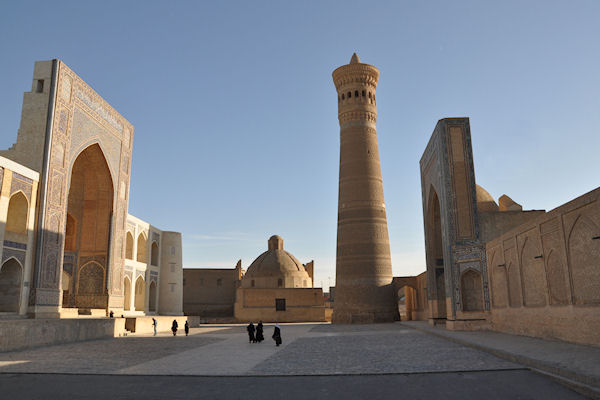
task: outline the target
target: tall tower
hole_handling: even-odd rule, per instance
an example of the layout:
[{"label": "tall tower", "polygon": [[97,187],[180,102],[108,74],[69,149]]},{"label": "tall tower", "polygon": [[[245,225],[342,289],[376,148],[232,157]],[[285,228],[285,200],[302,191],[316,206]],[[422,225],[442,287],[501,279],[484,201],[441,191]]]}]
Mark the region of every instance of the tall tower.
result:
[{"label": "tall tower", "polygon": [[338,117],[340,125],[340,160],[335,298],[334,304],[333,323],[361,323],[392,322],[397,312],[391,287],[392,277],[391,259],[376,129],[376,88],[380,71],[376,67],[361,63],[355,52],[348,64],[338,68],[332,73],[338,96]]}]

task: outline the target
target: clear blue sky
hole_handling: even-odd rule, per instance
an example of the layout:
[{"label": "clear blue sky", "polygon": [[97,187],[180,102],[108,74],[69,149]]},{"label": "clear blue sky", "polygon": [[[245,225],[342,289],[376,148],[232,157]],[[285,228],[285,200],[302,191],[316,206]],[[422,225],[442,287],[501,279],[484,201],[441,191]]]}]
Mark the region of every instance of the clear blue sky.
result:
[{"label": "clear blue sky", "polygon": [[425,263],[418,162],[438,118],[467,115],[470,119],[477,181],[496,198],[505,193],[528,209],[551,209],[600,185],[598,159],[600,140],[600,1],[481,1],[466,2],[372,1],[221,2],[145,1],[3,2],[0,8],[0,148],[8,148],[16,139],[23,92],[30,90],[33,61],[60,57],[136,127],[129,212],[161,228],[184,233],[184,267],[231,266],[241,257],[245,267],[265,249],[269,235],[282,234],[287,249],[304,262],[315,259],[316,285],[334,284],[339,146],[336,94],[330,74],[356,51],[364,62],[377,66],[381,72],[378,90],[378,130],[394,275],[408,275],[423,272]]}]

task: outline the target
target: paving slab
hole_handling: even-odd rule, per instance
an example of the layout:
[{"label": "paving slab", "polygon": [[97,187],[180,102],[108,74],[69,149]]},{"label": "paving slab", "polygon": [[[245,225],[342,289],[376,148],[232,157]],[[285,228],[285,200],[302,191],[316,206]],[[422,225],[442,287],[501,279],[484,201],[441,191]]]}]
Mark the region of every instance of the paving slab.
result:
[{"label": "paving slab", "polygon": [[198,376],[289,375],[325,375],[479,371],[484,370],[506,370],[522,368],[518,365],[483,352],[397,324],[347,325],[281,324],[283,345],[277,348],[271,338],[273,326],[265,326],[265,343],[249,344],[245,326],[212,326],[192,329],[189,337],[160,334],[156,337],[149,335],[142,335],[61,345],[4,353],[0,353],[0,373],[12,372],[138,375],[194,375]]},{"label": "paving slab", "polygon": [[600,390],[600,348],[575,344],[559,341],[555,341],[490,331],[449,331],[442,327],[431,327],[426,321],[410,321],[400,323],[401,325],[436,335],[473,348],[484,351],[514,362],[554,374],[589,385]]}]

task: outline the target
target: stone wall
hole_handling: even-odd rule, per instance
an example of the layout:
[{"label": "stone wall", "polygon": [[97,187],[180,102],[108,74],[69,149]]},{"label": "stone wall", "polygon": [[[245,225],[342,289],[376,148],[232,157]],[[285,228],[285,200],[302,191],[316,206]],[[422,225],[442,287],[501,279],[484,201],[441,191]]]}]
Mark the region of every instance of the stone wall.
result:
[{"label": "stone wall", "polygon": [[[257,321],[261,320],[264,322],[307,322],[326,321],[325,314],[325,308],[322,289],[303,288],[259,289],[253,289],[237,288],[236,301],[234,308],[234,314],[236,319],[241,322]],[[285,310],[278,311],[276,308],[277,299],[285,299]]]},{"label": "stone wall", "polygon": [[195,315],[205,317],[218,317],[233,316],[233,306],[235,301],[236,289],[240,286],[239,273],[237,267],[232,269],[183,269],[184,284],[183,293],[183,309],[185,315]]},{"label": "stone wall", "polygon": [[596,345],[600,344],[600,258],[600,187],[547,213],[543,213],[486,244],[491,300],[491,321],[492,329],[505,332]]},{"label": "stone wall", "polygon": [[122,336],[125,330],[125,318],[111,318],[93,319],[33,319],[11,320],[0,320],[0,352],[17,350],[27,348],[61,344],[89,340],[109,338]]}]

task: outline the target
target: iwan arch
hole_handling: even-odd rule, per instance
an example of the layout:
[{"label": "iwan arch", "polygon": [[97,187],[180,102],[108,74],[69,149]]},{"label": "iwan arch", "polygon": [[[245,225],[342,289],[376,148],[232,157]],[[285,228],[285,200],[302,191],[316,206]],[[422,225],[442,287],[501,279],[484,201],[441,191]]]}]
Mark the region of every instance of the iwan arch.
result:
[{"label": "iwan arch", "polygon": [[35,62],[32,90],[24,94],[22,117],[16,143],[8,150],[0,151],[0,178],[2,183],[0,195],[0,233],[3,237],[2,260],[0,271],[0,312],[10,312],[38,317],[72,317],[80,314],[107,315],[111,310],[115,315],[182,314],[182,286],[181,235],[176,232],[164,232],[128,214],[130,169],[134,127],[60,60]]}]

